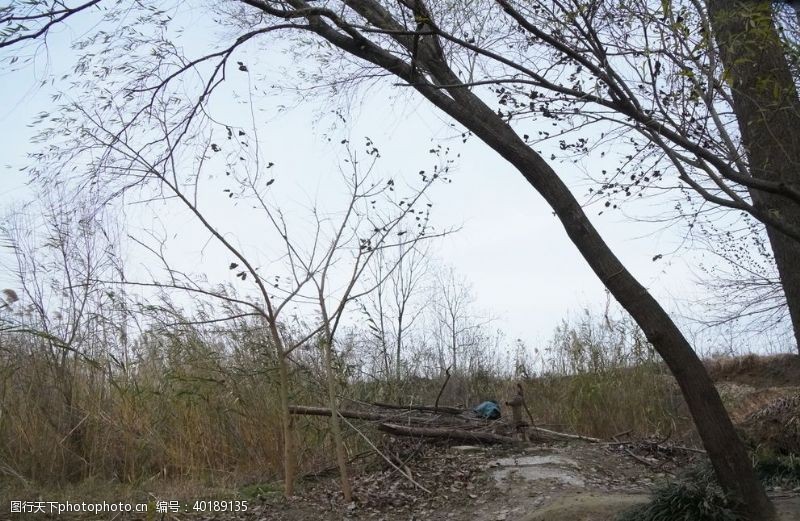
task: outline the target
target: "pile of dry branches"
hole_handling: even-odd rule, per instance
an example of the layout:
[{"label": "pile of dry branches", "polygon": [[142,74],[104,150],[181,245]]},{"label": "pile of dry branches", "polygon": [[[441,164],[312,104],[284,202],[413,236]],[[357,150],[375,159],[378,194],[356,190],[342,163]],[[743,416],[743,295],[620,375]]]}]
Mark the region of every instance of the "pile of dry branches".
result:
[{"label": "pile of dry branches", "polygon": [[[397,405],[381,403],[373,403],[353,402],[352,408],[342,408],[337,411],[341,418],[359,420],[371,423],[380,431],[397,436],[405,436],[440,439],[463,443],[496,444],[518,444],[524,441],[514,436],[515,428],[509,419],[488,420],[480,417],[471,411],[454,407],[421,405]],[[557,432],[527,424],[524,429],[536,440],[553,439],[582,440],[592,442],[601,441],[595,438]],[[327,408],[294,405],[289,407],[290,413],[297,415],[330,416],[332,411]]]}]

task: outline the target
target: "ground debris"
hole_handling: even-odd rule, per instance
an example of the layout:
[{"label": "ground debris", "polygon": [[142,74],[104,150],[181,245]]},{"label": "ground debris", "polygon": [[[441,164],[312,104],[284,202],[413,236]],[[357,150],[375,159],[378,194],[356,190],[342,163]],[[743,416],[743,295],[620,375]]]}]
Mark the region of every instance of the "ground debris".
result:
[{"label": "ground debris", "polygon": [[[691,460],[705,458],[704,454],[670,444],[662,439],[628,440],[618,444],[593,444],[573,442],[552,442],[531,446],[490,446],[464,452],[446,443],[416,440],[403,437],[386,436],[377,447],[391,457],[397,466],[412,473],[414,479],[430,490],[431,494],[423,493],[379,456],[359,459],[359,467],[353,469],[353,487],[356,498],[352,504],[344,504],[336,476],[300,484],[298,496],[290,501],[274,496],[264,506],[265,519],[280,521],[321,521],[351,519],[398,521],[439,519],[450,520],[497,521],[519,519],[534,521],[575,521],[579,519],[608,519],[632,505],[648,501],[653,487],[669,479],[669,473],[691,464]],[[661,469],[641,464],[629,456],[623,447],[639,455],[660,461]],[[795,493],[788,493],[781,508],[789,501],[800,501]],[[797,519],[791,516],[780,519]]]},{"label": "ground debris", "polygon": [[[403,475],[378,456],[363,463],[362,468],[355,472],[352,481],[355,498],[351,505],[344,505],[337,480],[331,479],[304,485],[300,496],[294,500],[296,512],[299,503],[303,504],[302,511],[317,511],[316,519],[320,519],[320,513],[326,512],[329,518],[376,519],[424,519],[445,508],[448,503],[479,499],[492,487],[485,486],[489,479],[483,473],[486,457],[483,451],[466,453],[450,450],[446,444],[419,443],[413,440],[388,437],[379,449],[392,458],[394,463],[404,472],[410,473],[413,478],[433,493],[427,494],[417,488]],[[276,519],[297,519],[301,517],[282,517],[276,508]]]},{"label": "ground debris", "polygon": [[677,471],[693,464],[705,458],[705,452],[700,449],[679,445],[666,440],[660,440],[654,437],[639,439],[604,443],[608,451],[620,454],[625,454],[641,464],[651,467],[654,471],[672,475]]}]

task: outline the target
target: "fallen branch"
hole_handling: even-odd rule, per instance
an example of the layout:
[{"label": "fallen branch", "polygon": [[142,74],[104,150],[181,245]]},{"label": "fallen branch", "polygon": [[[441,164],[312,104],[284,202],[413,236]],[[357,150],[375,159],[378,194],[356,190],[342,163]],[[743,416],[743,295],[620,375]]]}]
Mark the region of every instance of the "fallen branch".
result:
[{"label": "fallen branch", "polygon": [[[511,437],[492,433],[472,431],[458,428],[457,425],[469,426],[467,420],[453,423],[453,420],[443,418],[438,421],[449,425],[437,427],[409,426],[401,426],[390,422],[397,421],[397,415],[376,413],[364,411],[339,410],[341,417],[377,422],[381,422],[378,429],[399,435],[447,438],[468,441],[481,441],[487,443],[514,443],[518,441]],[[600,439],[586,436],[558,432],[538,427],[529,427],[531,431],[556,439],[577,440],[595,443],[603,442]],[[289,412],[296,415],[331,416],[330,409],[321,407],[301,406],[289,406]],[[385,404],[374,404],[374,405],[390,409],[413,410],[432,412],[433,406],[401,406]],[[415,423],[430,423],[432,417],[413,417],[405,416],[403,420]],[[448,412],[457,408],[440,408],[438,412]],[[463,412],[459,409],[459,414]]]},{"label": "fallen branch", "polygon": [[[706,454],[706,450],[680,445],[669,445],[652,447],[656,450],[668,451],[673,450],[689,452],[700,454]],[[617,440],[615,441],[602,442],[601,444],[605,446],[617,446],[634,445],[638,442],[632,440],[622,441]]]},{"label": "fallen branch", "polygon": [[675,450],[679,450],[696,453],[700,454],[704,454],[708,453],[704,450],[691,447],[676,445],[670,445],[669,448]]},{"label": "fallen branch", "polygon": [[630,429],[619,433],[612,436],[612,439],[616,440],[620,437],[624,436],[628,436],[632,431],[632,429]]},{"label": "fallen branch", "polygon": [[[628,447],[622,446],[623,450],[631,457],[637,461],[651,468],[656,469],[662,468],[666,461],[662,461],[654,460],[638,456],[632,451]],[[663,472],[669,475],[674,477],[676,475],[669,471],[661,469]]]},{"label": "fallen branch", "polygon": [[[301,475],[297,481],[300,481],[319,478],[320,476],[324,476],[334,472],[338,471],[338,465],[331,465],[318,470],[313,470]],[[355,455],[349,458],[347,462],[349,464],[374,453],[374,450],[366,450]]]},{"label": "fallen branch", "polygon": [[641,457],[632,452],[628,447],[623,447],[624,451],[631,457],[637,461],[652,468],[658,465],[658,462],[649,460],[643,457]]},{"label": "fallen branch", "polygon": [[493,444],[516,444],[521,443],[514,438],[493,433],[446,428],[418,427],[406,426],[388,423],[383,423],[378,425],[377,429],[394,435],[405,436],[412,436],[438,438],[468,442],[479,442]]},{"label": "fallen branch", "polygon": [[[339,413],[342,417],[354,419],[358,419],[370,421],[384,421],[392,418],[382,414],[358,411],[340,410]],[[289,410],[290,414],[301,415],[324,416],[330,417],[332,412],[328,408],[304,406],[289,406]]]},{"label": "fallen branch", "polygon": [[411,410],[448,414],[457,415],[463,413],[464,409],[455,407],[445,406],[440,407],[423,405],[399,405],[377,402],[373,402],[372,405],[379,407],[388,409]]},{"label": "fallen branch", "polygon": [[579,440],[588,442],[593,443],[599,443],[603,441],[600,439],[586,436],[563,433],[550,430],[539,427],[534,427],[532,426],[529,430],[550,436],[561,439]]}]

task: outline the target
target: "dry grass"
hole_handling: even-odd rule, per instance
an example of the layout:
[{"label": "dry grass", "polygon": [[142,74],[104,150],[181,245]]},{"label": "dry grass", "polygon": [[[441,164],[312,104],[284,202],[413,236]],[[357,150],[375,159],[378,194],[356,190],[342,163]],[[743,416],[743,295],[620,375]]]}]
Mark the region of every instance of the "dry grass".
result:
[{"label": "dry grass", "polygon": [[676,388],[658,365],[609,370],[594,374],[581,374],[570,377],[548,377],[535,380],[528,385],[528,401],[534,417],[540,422],[558,429],[608,439],[617,434],[629,432],[635,435],[645,435],[670,432],[676,428],[676,422],[686,423],[680,414],[682,400],[676,393]]},{"label": "dry grass", "polygon": [[706,366],[714,381],[735,381],[740,384],[746,384],[758,387],[796,386],[800,380],[800,356],[793,354],[783,354],[764,356],[749,354],[744,356],[732,357],[717,357],[706,361]]},{"label": "dry grass", "polygon": [[[250,484],[272,484],[280,478],[282,449],[273,355],[264,340],[244,333],[211,334],[200,329],[187,328],[167,334],[148,333],[124,356],[107,353],[90,359],[54,351],[40,338],[7,335],[0,337],[0,486],[9,493],[32,495],[48,489],[67,496],[106,499],[117,497],[144,499],[159,491],[174,490],[178,496],[190,497],[200,492],[225,496]],[[629,320],[585,315],[576,324],[563,324],[545,350],[522,355],[504,366],[497,355],[485,350],[469,372],[454,375],[442,396],[441,405],[474,405],[489,398],[503,402],[512,396],[517,382],[521,382],[537,425],[604,438],[629,431],[635,435],[691,431],[691,423],[674,382],[638,330]],[[338,361],[345,397],[363,401],[380,401],[399,396],[402,401],[433,404],[443,380],[420,375],[435,373],[427,367],[400,383],[356,376],[357,356]],[[332,464],[327,421],[304,417],[295,419],[300,473],[313,473]],[[320,376],[312,351],[299,352],[291,386],[293,404],[321,404]],[[762,374],[765,362],[754,357],[733,362],[716,360],[711,367],[716,375]],[[346,442],[352,455],[364,450],[363,440],[349,432]]]},{"label": "dry grass", "polygon": [[[90,480],[126,484],[138,484],[156,480],[185,480],[230,483],[243,479],[265,479],[279,474],[281,438],[271,361],[268,356],[255,356],[243,361],[239,353],[220,354],[220,350],[195,338],[175,338],[169,343],[147,346],[137,361],[121,368],[69,356],[62,361],[43,355],[45,347],[30,341],[20,341],[0,360],[2,416],[0,420],[0,469],[5,479],[20,484],[62,485]],[[299,396],[311,390],[298,382],[294,387]]]}]

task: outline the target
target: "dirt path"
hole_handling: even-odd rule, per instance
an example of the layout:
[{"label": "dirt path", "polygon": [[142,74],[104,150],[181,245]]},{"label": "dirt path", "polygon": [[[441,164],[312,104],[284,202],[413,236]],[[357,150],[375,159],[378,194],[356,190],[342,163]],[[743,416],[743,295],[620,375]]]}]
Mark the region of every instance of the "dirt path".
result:
[{"label": "dirt path", "polygon": [[[479,521],[528,520],[558,520],[607,519],[624,509],[646,501],[649,488],[655,481],[651,471],[639,468],[635,460],[623,457],[603,447],[594,445],[573,444],[533,448],[489,460],[486,471],[494,500],[464,504],[459,514],[450,517],[456,519],[475,519]],[[649,475],[644,477],[643,470]]]}]

